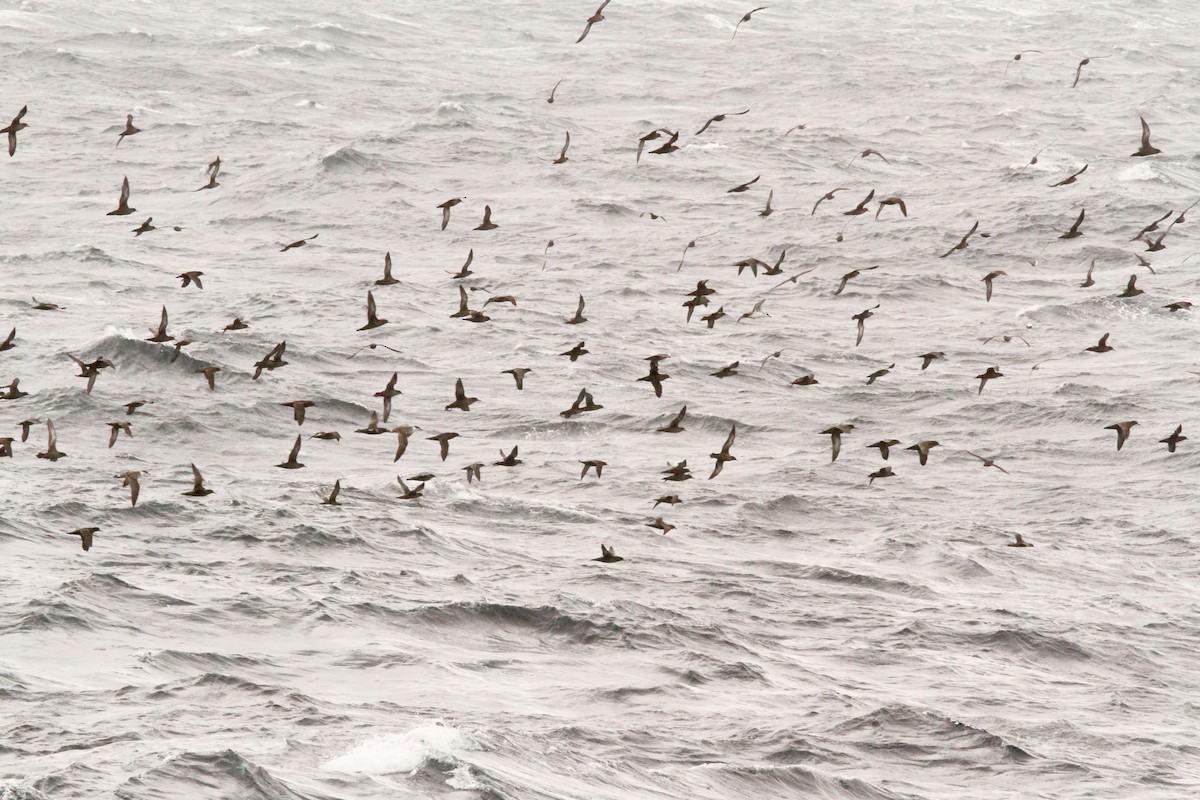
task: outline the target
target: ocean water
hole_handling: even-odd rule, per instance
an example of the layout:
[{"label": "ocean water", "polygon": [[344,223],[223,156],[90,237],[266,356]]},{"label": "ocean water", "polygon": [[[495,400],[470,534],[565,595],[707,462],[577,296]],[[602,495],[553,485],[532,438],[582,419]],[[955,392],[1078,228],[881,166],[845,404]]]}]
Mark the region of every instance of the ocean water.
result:
[{"label": "ocean water", "polygon": [[[18,436],[0,482],[0,798],[39,798],[548,798],[1189,798],[1200,792],[1196,484],[1200,461],[1190,440],[1170,454],[1158,439],[1199,430],[1197,312],[1163,306],[1197,298],[1196,208],[1150,253],[1134,234],[1200,199],[1199,6],[1164,2],[877,3],[782,0],[733,30],[750,3],[615,0],[578,45],[592,2],[195,3],[35,1],[0,4],[1,118],[29,106],[15,157],[0,156],[5,199],[0,254],[0,339],[16,326],[15,348],[0,353],[0,386],[18,378],[26,397],[0,401],[0,436]],[[361,435],[393,371],[400,391],[385,427],[420,426],[396,463],[396,434]],[[679,131],[678,152],[635,158],[639,137],[660,126]],[[44,461],[45,424],[18,440],[24,419],[54,420],[63,460]],[[112,360],[89,395],[70,357]],[[739,259],[774,261],[786,250],[780,276],[737,274]],[[148,342],[164,306],[183,351]],[[461,285],[473,310],[495,295],[483,324],[454,319]],[[284,340],[288,365],[253,379],[254,363]],[[655,353],[669,354],[661,399],[642,378]],[[683,302],[702,279],[716,292],[688,324]],[[396,479],[433,472],[419,500],[402,500]],[[735,424],[734,459],[709,481],[712,459]],[[448,409],[457,378],[478,401],[468,413]],[[562,418],[584,387],[603,409]],[[823,429],[853,423],[835,462]],[[663,483],[661,470],[686,458],[694,480]],[[362,332],[368,290],[388,325]],[[1143,116],[1161,155],[1136,159]],[[276,469],[301,433],[303,470]],[[135,214],[110,217],[125,176]],[[187,498],[193,462],[214,494]],[[1107,424],[1139,421],[1121,451]],[[142,471],[136,508],[118,476]],[[686,403],[685,432],[656,433]],[[854,315],[878,304],[857,347]],[[463,196],[444,232],[437,204]],[[936,439],[926,466],[904,447]],[[281,403],[312,400],[302,426]],[[456,431],[444,463],[430,436]],[[68,531],[99,527],[88,553]],[[606,461],[603,477],[578,475],[585,459]],[[178,285],[185,271],[203,271],[203,290]],[[521,392],[502,370],[532,368]],[[1084,208],[1083,237],[1059,239]],[[887,463],[867,444],[898,439]],[[978,221],[970,246],[939,259]],[[378,286],[388,252],[398,284]],[[116,143],[127,113],[142,132]],[[108,448],[109,421],[133,426]],[[198,192],[219,156],[219,187]],[[468,484],[462,467],[478,460],[483,481]],[[319,503],[340,478],[342,506]],[[582,341],[590,353],[573,362],[559,355]],[[587,323],[567,326],[582,293]],[[218,365],[215,392],[195,370]],[[515,445],[523,464],[492,466]],[[867,215],[844,215],[874,189]],[[488,204],[498,229],[475,231]],[[596,563],[604,543],[625,561]],[[1118,297],[1132,274],[1143,295]],[[1085,351],[1107,332],[1112,352]],[[981,278],[1000,269],[991,301]],[[470,252],[474,275],[453,279]],[[1005,375],[977,389],[989,366]],[[553,164],[569,131],[568,162]]]}]

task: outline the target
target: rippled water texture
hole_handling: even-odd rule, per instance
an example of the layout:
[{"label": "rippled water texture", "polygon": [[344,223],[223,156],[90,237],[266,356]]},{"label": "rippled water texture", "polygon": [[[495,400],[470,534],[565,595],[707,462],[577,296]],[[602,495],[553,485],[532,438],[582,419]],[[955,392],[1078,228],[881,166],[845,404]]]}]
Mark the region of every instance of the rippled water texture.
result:
[{"label": "rippled water texture", "polygon": [[[1197,301],[1196,208],[1153,253],[1131,238],[1143,227],[1198,200],[1198,6],[1184,2],[776,2],[731,33],[749,4],[614,0],[580,45],[588,2],[192,3],[36,1],[0,4],[3,121],[29,103],[15,158],[1,154],[0,337],[16,326],[15,349],[0,353],[0,386],[17,377],[28,397],[0,401],[0,435],[17,437],[22,419],[54,420],[64,460],[42,460],[47,428],[39,422],[0,469],[0,798],[187,798],[690,798],[1192,798],[1200,791],[1196,499],[1200,429],[1196,313],[1162,306]],[[420,426],[395,464],[396,434],[359,435],[393,371],[400,391],[386,426]],[[681,131],[676,153],[635,157],[638,137],[659,126]],[[70,356],[113,361],[88,395]],[[165,306],[184,355],[147,340]],[[653,353],[668,353],[662,398],[641,381]],[[252,380],[255,361],[284,340],[288,365]],[[496,294],[481,325],[453,318],[463,285],[473,310]],[[907,202],[862,215],[844,215],[870,191]],[[688,324],[683,302],[701,279],[717,292]],[[786,249],[779,276],[736,272],[739,259],[775,260]],[[403,502],[396,480],[429,471],[422,498]],[[1162,154],[1135,159],[1143,115]],[[664,484],[661,469],[686,458],[696,479]],[[735,460],[706,480],[733,423]],[[602,410],[561,417],[585,386]],[[388,324],[362,333],[368,289]],[[108,217],[127,175],[135,214]],[[194,462],[215,494],[186,498]],[[143,471],[137,507],[115,474]],[[1178,426],[1194,437],[1171,455],[1159,441]],[[831,463],[829,426],[855,424]],[[277,469],[300,432],[302,470]],[[1139,421],[1120,453],[1108,424]],[[458,378],[476,405],[447,412]],[[684,433],[655,433],[687,404]],[[876,305],[859,346],[851,316]],[[204,192],[206,164],[220,156],[219,187]],[[99,526],[89,553],[67,531]],[[282,402],[313,400],[301,427]],[[602,478],[578,476],[585,459],[606,461]],[[463,196],[444,232],[437,204]],[[938,440],[924,467],[907,445]],[[456,432],[445,463],[430,436]],[[398,284],[376,286],[390,251]],[[178,285],[184,271],[203,271],[203,290]],[[115,146],[127,112],[142,131]],[[109,450],[107,422],[133,423]],[[977,376],[992,366],[1004,373],[979,394]],[[1084,208],[1083,237],[1059,239]],[[530,367],[522,392],[502,369]],[[887,464],[869,443],[899,440]],[[970,246],[939,259],[978,221]],[[566,326],[582,293],[587,323]],[[492,466],[516,444],[522,465]],[[626,560],[596,564],[602,542]],[[483,481],[467,484],[463,467],[478,460]],[[341,507],[319,504],[339,478]],[[589,353],[573,363],[560,355],[582,341]],[[500,228],[476,231],[486,204]],[[197,368],[220,366],[211,392]],[[1119,298],[1131,274],[1145,294]],[[1108,332],[1112,352],[1085,352]],[[999,269],[991,302],[982,277]],[[470,277],[451,278],[473,251]],[[569,161],[554,165],[569,130]],[[737,360],[739,375],[710,377]],[[1007,548],[1017,532],[1035,547]]]}]

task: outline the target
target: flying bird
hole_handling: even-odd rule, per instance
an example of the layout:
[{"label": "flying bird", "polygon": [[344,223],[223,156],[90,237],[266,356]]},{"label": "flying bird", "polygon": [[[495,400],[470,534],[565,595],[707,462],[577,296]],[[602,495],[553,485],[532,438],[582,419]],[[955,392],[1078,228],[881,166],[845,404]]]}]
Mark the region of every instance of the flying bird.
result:
[{"label": "flying bird", "polygon": [[367,320],[366,324],[357,330],[362,331],[372,329],[386,324],[390,321],[386,319],[381,319],[377,316],[375,300],[373,296],[373,292],[368,291],[367,304]]},{"label": "flying bird", "polygon": [[130,189],[128,178],[124,176],[119,197],[118,207],[106,215],[113,215],[122,216],[131,214],[137,210],[128,205]]},{"label": "flying bird", "polygon": [[567,156],[567,152],[570,145],[570,134],[567,130],[565,141],[560,154],[553,162],[555,164],[559,164],[564,163],[569,160]]},{"label": "flying bird", "polygon": [[15,155],[17,144],[17,132],[29,126],[21,121],[28,111],[27,105],[22,107],[15,117],[12,120],[8,126],[0,129],[0,133],[6,133],[8,142],[8,152],[11,157]]},{"label": "flying bird", "polygon": [[729,116],[733,116],[744,115],[748,113],[750,109],[747,109],[741,112],[733,112],[718,114],[710,118],[695,135],[699,136],[714,123],[723,121]]},{"label": "flying bird", "polygon": [[1148,156],[1161,153],[1161,151],[1150,144],[1150,129],[1144,118],[1140,117],[1142,131],[1140,148],[1130,156],[1134,157],[1139,157]]},{"label": "flying bird", "polygon": [[449,222],[451,208],[461,203],[464,198],[460,197],[454,197],[436,206],[442,210],[442,219],[441,230],[445,230]]},{"label": "flying bird", "polygon": [[736,36],[740,25],[751,20],[752,15],[762,10],[769,8],[764,6],[756,8],[744,14],[735,26],[735,29],[731,38],[731,42]]},{"label": "flying bird", "polygon": [[1105,429],[1111,430],[1115,430],[1117,434],[1117,451],[1121,450],[1131,433],[1132,426],[1137,425],[1138,421],[1124,421],[1105,426]]},{"label": "flying bird", "polygon": [[133,125],[133,114],[128,114],[126,118],[126,123],[125,128],[119,135],[115,147],[119,145],[126,136],[132,136],[142,131]]},{"label": "flying bird", "polygon": [[285,252],[294,249],[306,246],[310,241],[318,237],[320,234],[313,234],[312,236],[297,240],[287,244],[281,248],[280,252]]},{"label": "flying bird", "polygon": [[1005,376],[994,366],[988,368],[985,372],[975,377],[981,381],[977,393],[977,395],[981,394],[986,384],[990,380]]},{"label": "flying bird", "polygon": [[184,496],[199,497],[203,497],[212,494],[213,490],[209,489],[204,486],[203,476],[194,463],[190,464],[193,475],[193,486],[190,491],[182,493]]},{"label": "flying bird", "polygon": [[605,0],[593,15],[587,19],[586,26],[581,35],[575,42],[577,44],[583,41],[590,31],[593,25],[605,20],[602,12],[611,0]]}]

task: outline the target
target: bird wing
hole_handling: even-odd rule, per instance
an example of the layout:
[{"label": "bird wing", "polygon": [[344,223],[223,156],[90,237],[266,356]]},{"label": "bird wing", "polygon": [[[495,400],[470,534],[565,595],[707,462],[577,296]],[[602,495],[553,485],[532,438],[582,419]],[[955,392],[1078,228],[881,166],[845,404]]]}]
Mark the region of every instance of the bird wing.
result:
[{"label": "bird wing", "polygon": [[462,401],[465,397],[465,392],[462,380],[457,378],[455,389],[455,397],[456,401]]},{"label": "bird wing", "polygon": [[376,305],[373,297],[373,293],[369,291],[367,301],[367,310],[368,320],[374,320],[376,317]]},{"label": "bird wing", "polygon": [[564,145],[560,154],[560,158],[565,158],[568,149],[570,144],[570,135],[569,131],[567,131]]},{"label": "bird wing", "polygon": [[1140,117],[1142,132],[1141,143],[1143,148],[1150,148],[1150,129],[1144,118]]},{"label": "bird wing", "polygon": [[193,491],[198,493],[203,487],[203,479],[201,473],[193,462],[190,466],[194,476]]},{"label": "bird wing", "polygon": [[579,299],[578,308],[577,306],[576,317],[581,316],[585,306],[585,301],[584,296],[580,293]]},{"label": "bird wing", "polygon": [[48,438],[48,443],[47,450],[52,451],[56,448],[56,432],[52,420],[47,420]]},{"label": "bird wing", "polygon": [[300,449],[301,449],[302,439],[301,435],[298,435],[289,455],[289,461],[294,461],[297,459]]},{"label": "bird wing", "polygon": [[722,453],[728,454],[728,452],[736,437],[737,429],[736,431],[736,424],[731,427],[731,430],[726,439],[722,448]]}]

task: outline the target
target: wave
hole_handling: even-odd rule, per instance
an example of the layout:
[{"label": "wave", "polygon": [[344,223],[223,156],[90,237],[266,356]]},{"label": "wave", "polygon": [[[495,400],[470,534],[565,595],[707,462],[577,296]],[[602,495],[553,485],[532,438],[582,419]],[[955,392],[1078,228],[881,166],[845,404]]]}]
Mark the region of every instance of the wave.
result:
[{"label": "wave", "polygon": [[172,800],[179,797],[197,797],[197,787],[204,787],[204,796],[234,798],[241,800],[335,800],[330,796],[307,790],[301,792],[271,774],[268,770],[253,763],[231,749],[215,753],[185,752],[168,757],[165,763],[142,774],[128,779],[116,789],[115,796],[123,800]]}]

